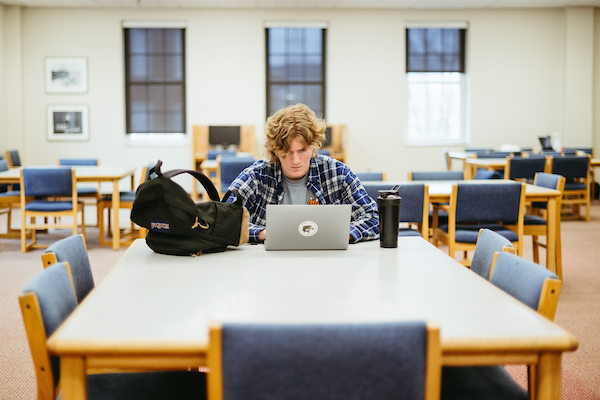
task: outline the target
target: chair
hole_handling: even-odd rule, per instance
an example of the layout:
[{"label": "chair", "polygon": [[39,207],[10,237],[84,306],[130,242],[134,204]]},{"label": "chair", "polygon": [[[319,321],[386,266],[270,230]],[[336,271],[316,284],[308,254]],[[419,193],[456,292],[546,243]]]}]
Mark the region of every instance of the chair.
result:
[{"label": "chair", "polygon": [[219,164],[217,180],[220,184],[215,186],[220,192],[220,196],[223,196],[228,189],[230,185],[244,169],[254,163],[255,159],[251,156],[247,157],[218,157],[217,159]]},{"label": "chair", "polygon": [[484,179],[502,179],[504,173],[497,170],[493,170],[478,169],[474,176],[473,175],[473,179],[477,180]]},{"label": "chair", "polygon": [[[493,151],[489,151],[491,152],[476,152],[473,157],[474,158],[503,158],[510,157],[515,155],[515,152]],[[516,152],[516,154],[520,154],[520,152]]]},{"label": "chair", "polygon": [[580,212],[579,207],[583,203],[586,207],[585,221],[589,221],[591,216],[591,212],[590,208],[591,202],[590,156],[564,156],[562,157],[554,157],[552,164],[552,174],[556,174],[564,176],[566,180],[562,202],[563,205],[569,205],[573,206],[572,214],[578,217]]},{"label": "chair", "polygon": [[223,157],[235,157],[237,152],[234,150],[226,150],[208,149],[207,152],[207,159],[210,160],[216,160],[219,155]]},{"label": "chair", "polygon": [[[40,272],[27,282],[19,299],[20,306],[36,373],[38,393],[38,399],[43,400],[56,399],[60,394],[60,359],[50,354],[46,347],[46,341],[78,305],[74,292],[68,263],[56,263]],[[87,396],[89,400],[112,399],[163,399],[167,398],[198,399],[205,398],[206,384],[205,375],[198,372],[176,371],[166,372],[120,373],[87,375]]]},{"label": "chair", "polygon": [[528,157],[506,157],[506,166],[504,172],[504,178],[509,179],[523,181],[528,183],[532,183],[537,172],[545,172],[549,161],[549,157],[536,155],[532,155]]},{"label": "chair", "polygon": [[[98,203],[100,199],[100,182],[96,185],[92,186],[88,186],[80,184],[77,185],[78,197],[81,198],[89,198],[93,199],[97,210],[97,222],[101,214],[100,213]],[[100,160],[95,158],[89,159],[82,158],[72,159],[68,159],[62,158],[58,160],[58,165],[63,166],[96,166],[100,165]]]},{"label": "chair", "polygon": [[215,400],[256,399],[342,399],[346,400],[371,399],[439,399],[439,385],[441,358],[438,326],[423,322],[400,322],[396,323],[352,324],[292,324],[288,325],[212,324],[209,333],[208,365],[210,372],[208,378],[208,399]]},{"label": "chair", "polygon": [[[547,318],[553,321],[562,284],[558,277],[543,267],[516,255],[504,251],[495,253],[491,271],[490,282],[499,288]],[[443,367],[442,374],[441,400],[453,399],[471,400],[486,399],[528,399],[528,393],[510,375],[503,366],[471,367]],[[534,371],[528,363],[529,383],[529,390],[533,391],[535,379]]]},{"label": "chair", "polygon": [[[102,196],[98,204],[99,214],[99,220],[98,220],[100,244],[102,246],[111,246],[112,242],[107,240],[106,231],[112,232],[111,221],[112,198],[112,194],[107,194]],[[119,209],[132,209],[134,200],[135,200],[136,190],[133,190],[125,192],[119,192]],[[133,222],[131,222],[130,231],[128,235],[122,235],[123,243],[129,244],[137,238],[144,238],[146,233],[146,228],[140,228],[137,231]],[[140,184],[139,185],[157,176],[154,173],[150,174],[151,169],[155,166],[156,162],[154,162],[142,168]],[[105,230],[104,217],[104,209],[108,209],[108,223]]]},{"label": "chair", "polygon": [[[20,204],[20,192],[18,183],[11,186],[6,184],[5,191],[0,192],[0,208],[2,213],[7,215],[7,220],[6,233],[1,235],[1,237],[10,238],[20,238],[20,229],[13,229],[11,225],[12,223],[12,207]],[[0,160],[0,172],[9,170],[8,161],[6,160]]]},{"label": "chair", "polygon": [[[525,184],[516,182],[503,182],[485,183],[459,183],[453,185],[449,205],[434,205],[434,224],[436,208],[446,209],[449,215],[448,225],[434,226],[433,242],[436,246],[440,243],[447,245],[449,250],[449,255],[454,258],[456,249],[466,252],[475,248],[480,228],[486,228],[492,230],[508,239],[517,248],[517,254],[522,254],[523,234],[523,220],[525,197]],[[512,230],[502,225],[504,222],[517,221],[516,230]],[[465,258],[462,263],[467,266],[471,263]]]},{"label": "chair", "polygon": [[[408,225],[399,228],[399,236],[421,236],[428,240],[429,236],[429,201],[428,186],[424,184],[415,183],[399,185],[398,193],[402,200],[400,207],[400,223]],[[377,201],[378,194],[379,190],[387,190],[391,189],[396,185],[365,181],[363,186],[371,198]]]},{"label": "chair", "polygon": [[331,156],[331,150],[329,149],[319,149],[318,152],[319,155],[327,156]]},{"label": "chair", "polygon": [[[532,236],[533,250],[533,261],[539,264],[539,247],[546,248],[546,244],[540,242],[538,237],[547,235],[547,222],[546,218],[540,215],[542,211],[546,209],[546,203],[533,202],[531,206],[532,214],[528,213],[524,215],[524,235],[528,236]],[[565,178],[559,175],[543,173],[536,173],[534,180],[534,185],[557,190],[564,192]],[[560,246],[557,246],[556,264],[556,271],[559,278],[562,279],[562,267]],[[557,243],[560,243],[560,230],[557,230]],[[557,206],[560,208],[560,199]]]},{"label": "chair", "polygon": [[387,180],[386,173],[382,172],[356,172],[355,174],[359,179],[361,182],[366,181],[385,181]]},{"label": "chair", "polygon": [[479,232],[470,267],[471,271],[477,274],[483,278],[489,280],[491,268],[493,262],[494,254],[501,251],[516,252],[511,242],[503,236],[489,229],[481,229]]},{"label": "chair", "polygon": [[408,181],[427,180],[464,180],[464,175],[463,171],[430,171],[422,172],[408,172]]},{"label": "chair", "polygon": [[95,286],[92,272],[86,246],[83,235],[74,235],[69,237],[62,239],[49,246],[42,255],[42,261],[45,269],[46,268],[59,262],[68,262],[71,271],[77,302],[80,303]]},{"label": "chair", "polygon": [[9,168],[13,168],[22,166],[18,150],[10,150],[6,151],[6,159],[8,163]]},{"label": "chair", "polygon": [[[32,248],[44,248],[49,246],[37,244],[36,229],[63,228],[71,228],[75,236],[78,231],[78,214],[81,213],[81,232],[85,236],[84,204],[78,201],[75,172],[73,168],[58,167],[56,168],[24,168],[20,170],[21,198],[21,248],[23,253]],[[50,222],[53,218],[60,221],[61,217],[71,217],[73,222],[64,224],[60,222]],[[35,217],[44,217],[45,222],[41,224],[35,224]],[[31,242],[27,244],[26,233],[29,228],[31,232]],[[36,198],[33,200],[27,200],[32,196]],[[63,200],[67,197],[71,199]],[[31,217],[32,222],[28,222]]]}]

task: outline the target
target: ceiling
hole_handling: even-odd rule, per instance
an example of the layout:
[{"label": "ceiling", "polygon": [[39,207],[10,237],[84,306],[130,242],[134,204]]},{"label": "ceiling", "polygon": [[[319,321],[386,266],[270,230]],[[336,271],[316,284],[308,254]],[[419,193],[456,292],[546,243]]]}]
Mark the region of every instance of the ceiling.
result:
[{"label": "ceiling", "polygon": [[74,7],[97,8],[126,8],[137,7],[151,9],[233,8],[246,9],[396,9],[491,9],[514,8],[547,8],[585,6],[591,6],[600,7],[600,0],[0,0],[0,4],[30,7]]}]

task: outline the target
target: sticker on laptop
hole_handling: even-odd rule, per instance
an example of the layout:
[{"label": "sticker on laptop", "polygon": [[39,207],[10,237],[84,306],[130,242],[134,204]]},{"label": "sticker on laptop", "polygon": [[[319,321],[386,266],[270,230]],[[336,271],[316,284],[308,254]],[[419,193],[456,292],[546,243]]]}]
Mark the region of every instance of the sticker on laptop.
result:
[{"label": "sticker on laptop", "polygon": [[299,224],[298,230],[301,235],[306,237],[310,237],[316,234],[318,230],[318,226],[315,222],[308,220],[303,222]]}]

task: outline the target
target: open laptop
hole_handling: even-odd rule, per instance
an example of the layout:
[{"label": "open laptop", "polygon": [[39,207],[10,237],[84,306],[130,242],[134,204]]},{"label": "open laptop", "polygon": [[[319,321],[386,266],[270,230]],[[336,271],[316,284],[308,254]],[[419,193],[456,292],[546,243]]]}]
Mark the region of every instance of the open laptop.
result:
[{"label": "open laptop", "polygon": [[267,235],[265,243],[265,250],[344,250],[348,248],[349,240],[349,232],[351,217],[351,204],[343,205],[267,205],[266,212],[266,227]]}]

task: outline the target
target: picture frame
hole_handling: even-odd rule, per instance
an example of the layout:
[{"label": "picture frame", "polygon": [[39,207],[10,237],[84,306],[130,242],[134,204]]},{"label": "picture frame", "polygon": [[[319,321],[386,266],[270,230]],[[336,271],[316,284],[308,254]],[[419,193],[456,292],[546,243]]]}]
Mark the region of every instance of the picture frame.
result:
[{"label": "picture frame", "polygon": [[89,109],[88,105],[48,105],[47,110],[47,124],[48,128],[47,137],[48,141],[85,141],[89,140]]},{"label": "picture frame", "polygon": [[87,62],[87,57],[48,57],[45,59],[46,93],[59,93],[78,94],[87,93],[88,89]]}]

